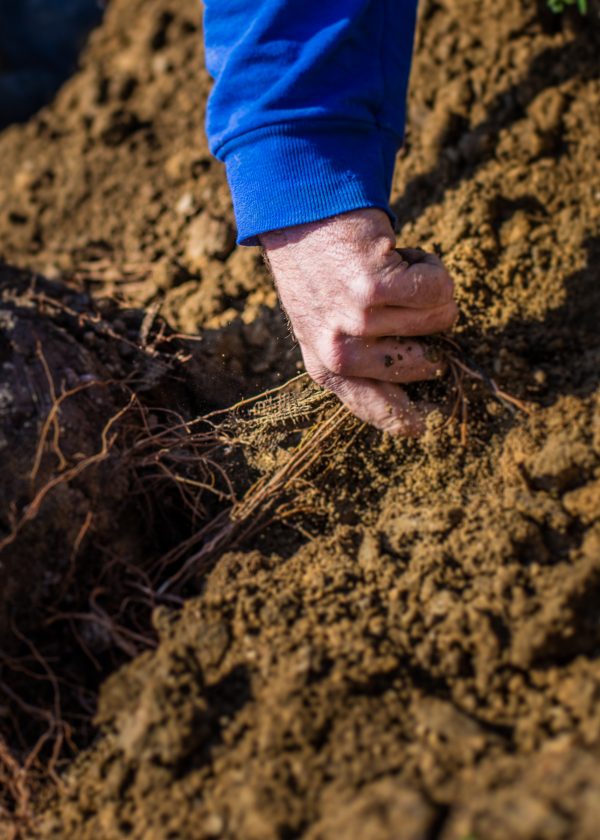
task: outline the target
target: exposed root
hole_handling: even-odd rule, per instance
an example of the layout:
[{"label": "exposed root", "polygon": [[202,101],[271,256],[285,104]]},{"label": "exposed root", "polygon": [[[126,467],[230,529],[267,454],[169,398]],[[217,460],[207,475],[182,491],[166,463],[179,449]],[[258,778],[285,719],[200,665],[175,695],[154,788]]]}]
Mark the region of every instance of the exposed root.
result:
[{"label": "exposed root", "polygon": [[[264,475],[237,501],[163,558],[166,567],[179,563],[187,556],[182,566],[159,585],[157,593],[162,596],[171,591],[178,592],[185,583],[204,572],[221,552],[233,548],[274,521],[286,521],[307,508],[301,499],[306,495],[305,476],[317,463],[325,465],[331,448],[347,448],[354,437],[363,427],[344,406],[339,405],[311,426],[298,445],[287,451],[284,463]],[[264,442],[265,428],[273,435],[273,429],[297,425],[323,409],[329,397],[319,389],[307,389],[300,396],[288,390],[290,385],[306,378],[306,374],[302,374],[290,383],[241,402],[227,411],[214,412],[198,421],[210,424],[218,438],[226,434],[223,443],[227,445],[256,445],[257,440]],[[461,446],[467,445],[469,418],[465,382],[468,378],[481,382],[504,407],[530,413],[531,407],[502,390],[465,355],[454,339],[444,337],[442,341],[453,385],[454,398],[451,410],[442,427],[458,421]],[[235,418],[240,409],[252,406],[249,416],[240,424]],[[346,434],[353,426],[355,430],[354,436]]]},{"label": "exposed root", "polygon": [[[170,590],[179,588],[186,582],[206,569],[206,565],[225,549],[233,547],[244,539],[257,532],[265,523],[265,517],[296,485],[300,486],[301,479],[320,458],[327,454],[328,445],[349,422],[356,422],[345,406],[338,406],[329,417],[315,425],[312,429],[291,452],[285,462],[273,474],[261,477],[229,511],[225,512],[216,520],[203,528],[189,540],[165,558],[169,564],[178,561],[197,545],[201,543],[201,548],[193,552],[177,572],[161,584],[158,590],[161,594]],[[290,509],[281,508],[286,519],[300,508],[297,504]]]},{"label": "exposed root", "polygon": [[460,346],[454,339],[447,336],[442,336],[437,339],[442,343],[444,357],[447,361],[454,386],[454,399],[448,416],[443,423],[442,428],[459,421],[460,444],[464,446],[468,443],[468,402],[465,391],[465,379],[471,379],[480,382],[491,395],[505,408],[514,414],[518,410],[527,414],[532,413],[532,408],[526,403],[500,389],[496,382],[490,377],[471,359],[464,352]]},{"label": "exposed root", "polygon": [[[63,469],[59,474],[54,476],[37,491],[34,497],[25,508],[22,514],[14,523],[10,532],[0,543],[0,552],[13,543],[24,526],[37,516],[44,500],[51,491],[61,483],[68,483],[80,475],[83,471],[105,459],[117,439],[117,433],[108,434],[112,428],[130,408],[135,398],[132,393],[127,404],[116,413],[106,424],[101,435],[101,445],[99,451],[68,468]],[[58,438],[54,439],[53,445],[55,449],[58,445]],[[67,466],[63,458],[63,466]]]},{"label": "exposed root", "polygon": [[19,840],[26,837],[33,823],[33,817],[31,803],[31,775],[27,762],[23,763],[18,762],[12,754],[2,737],[0,736],[0,835],[7,840]]}]

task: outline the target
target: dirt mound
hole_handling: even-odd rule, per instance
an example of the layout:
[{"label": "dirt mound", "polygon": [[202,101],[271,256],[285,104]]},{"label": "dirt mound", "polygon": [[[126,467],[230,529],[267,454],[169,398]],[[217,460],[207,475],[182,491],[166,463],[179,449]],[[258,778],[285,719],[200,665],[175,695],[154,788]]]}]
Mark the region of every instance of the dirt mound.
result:
[{"label": "dirt mound", "polygon": [[[102,688],[97,719],[103,734],[66,772],[64,790],[38,810],[40,838],[303,838],[486,840],[595,840],[600,814],[600,624],[600,444],[598,236],[597,116],[600,111],[595,4],[583,25],[576,14],[556,18],[533,3],[424,2],[411,87],[409,140],[396,174],[395,204],[402,226],[401,244],[438,248],[457,278],[463,318],[456,336],[470,359],[511,393],[537,406],[531,414],[508,415],[484,389],[469,389],[468,445],[461,448],[456,431],[407,444],[352,425],[294,488],[291,536],[278,522],[223,556],[179,614],[162,607],[154,616],[161,643],[110,677]],[[255,255],[232,247],[232,221],[221,172],[202,145],[198,99],[207,86],[199,62],[199,18],[192,4],[114,2],[78,73],[39,119],[0,138],[0,152],[16,163],[1,175],[8,200],[0,226],[0,247],[11,259],[52,270],[95,294],[108,289],[131,301],[157,301],[176,328],[205,326],[215,354],[228,351],[251,385],[270,324],[277,330],[264,355],[263,383],[295,368],[282,322]],[[267,477],[282,464],[298,439],[283,410],[265,433],[243,439],[254,468]],[[53,176],[39,182],[44,155]],[[18,171],[38,173],[29,183]]]},{"label": "dirt mound", "polygon": [[[184,422],[220,402],[212,383],[220,373],[194,348],[173,339],[152,312],[121,308],[107,298],[95,303],[87,295],[30,273],[0,266],[0,346],[3,377],[0,404],[0,455],[5,478],[0,489],[0,553],[0,629],[4,636],[11,621],[19,616],[31,628],[41,603],[48,600],[55,589],[64,589],[85,577],[86,569],[78,567],[78,555],[84,541],[97,543],[107,555],[116,537],[114,552],[144,556],[144,520],[132,499],[139,501],[140,488],[135,486],[134,470],[139,467],[130,451],[137,435],[146,432],[146,414],[153,410],[149,423],[154,430],[161,425],[161,405]],[[92,566],[88,550],[84,566]]]},{"label": "dirt mound", "polygon": [[204,105],[210,82],[203,64],[200,5],[193,1],[138,0],[128,4],[110,3],[103,25],[92,34],[81,69],[61,90],[54,103],[26,126],[5,131],[0,142],[2,160],[14,162],[0,170],[0,257],[53,278],[82,283],[93,292],[118,298],[131,307],[155,304],[175,329],[194,334],[203,326],[207,352],[224,361],[231,375],[244,373],[247,393],[295,372],[298,354],[281,343],[287,333],[278,312],[275,294],[256,249],[236,249],[230,199],[222,166],[210,156],[203,129]]},{"label": "dirt mound", "polygon": [[[399,471],[400,452],[389,452],[390,474],[378,477],[388,485],[374,523],[337,526],[330,536],[316,537],[289,558],[262,552],[228,554],[219,561],[200,598],[189,601],[181,617],[157,616],[162,642],[155,653],[113,676],[104,686],[97,719],[106,734],[96,750],[72,769],[58,810],[43,823],[43,837],[155,836],[272,838],[284,836],[372,838],[555,837],[594,838],[597,821],[600,733],[597,605],[600,594],[600,502],[596,477],[600,460],[600,402],[565,398],[549,411],[510,433],[493,458],[464,465],[458,452],[410,454]],[[463,487],[447,480],[463,466]]]},{"label": "dirt mound", "polygon": [[[125,343],[104,340],[101,355],[90,349],[97,336],[89,329],[84,341],[82,328],[78,339],[60,323],[74,296],[60,297],[50,291],[48,284],[3,268],[0,272],[3,297],[0,312],[2,327],[2,409],[0,415],[4,479],[0,493],[2,566],[0,576],[0,630],[4,638],[11,621],[17,616],[30,625],[39,611],[40,603],[50,599],[50,590],[63,586],[63,577],[79,578],[83,570],[69,567],[68,558],[76,565],[77,550],[94,520],[92,531],[99,542],[110,541],[110,532],[127,531],[122,516],[130,490],[126,475],[115,476],[110,457],[111,418],[118,420],[128,398],[120,393],[108,369],[120,371],[123,364],[119,351],[128,351]],[[130,538],[134,546],[142,535],[135,528]],[[55,469],[65,480],[53,486]]]}]

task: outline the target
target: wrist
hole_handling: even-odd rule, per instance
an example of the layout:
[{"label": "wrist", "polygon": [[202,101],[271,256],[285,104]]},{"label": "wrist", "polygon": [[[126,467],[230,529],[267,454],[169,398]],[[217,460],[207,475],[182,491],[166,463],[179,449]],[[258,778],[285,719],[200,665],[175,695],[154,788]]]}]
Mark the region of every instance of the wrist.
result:
[{"label": "wrist", "polygon": [[394,133],[374,125],[332,120],[311,120],[263,127],[234,138],[218,150],[218,157],[224,161],[231,190],[238,229],[238,243],[255,246],[263,232],[327,218],[354,208],[375,207],[392,215],[389,205],[389,194],[399,137]]},{"label": "wrist", "polygon": [[307,239],[333,242],[342,243],[350,248],[365,242],[372,244],[380,241],[383,248],[395,248],[395,236],[389,217],[384,211],[377,208],[362,208],[330,216],[320,220],[277,229],[260,234],[258,238],[261,246],[267,251],[281,248],[287,245],[297,244]]}]

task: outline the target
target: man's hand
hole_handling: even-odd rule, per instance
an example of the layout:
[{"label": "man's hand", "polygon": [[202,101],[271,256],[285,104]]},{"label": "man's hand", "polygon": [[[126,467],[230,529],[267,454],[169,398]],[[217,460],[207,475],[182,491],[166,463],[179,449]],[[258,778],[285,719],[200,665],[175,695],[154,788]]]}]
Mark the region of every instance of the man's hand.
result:
[{"label": "man's hand", "polygon": [[435,378],[444,372],[441,363],[428,357],[427,348],[412,338],[440,332],[451,327],[457,316],[452,279],[436,256],[417,251],[396,251],[394,234],[387,215],[378,209],[361,209],[316,222],[262,234],[260,238],[272,270],[280,298],[301,348],[306,370],[315,381],[333,391],[356,416],[384,430],[405,435],[417,435],[424,430],[425,409],[411,402],[399,384]]}]

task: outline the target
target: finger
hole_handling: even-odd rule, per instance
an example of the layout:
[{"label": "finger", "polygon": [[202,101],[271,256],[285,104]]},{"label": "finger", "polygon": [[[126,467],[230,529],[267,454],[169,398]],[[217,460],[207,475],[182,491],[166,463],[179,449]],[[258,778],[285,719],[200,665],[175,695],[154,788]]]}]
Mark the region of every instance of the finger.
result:
[{"label": "finger", "polygon": [[458,309],[455,301],[429,309],[412,309],[394,306],[376,307],[368,310],[358,332],[358,337],[395,336],[408,337],[429,335],[445,331],[452,327],[458,316]]},{"label": "finger", "polygon": [[412,402],[400,386],[390,383],[358,378],[338,376],[324,369],[315,359],[308,356],[305,360],[306,370],[313,379],[336,394],[351,412],[360,419],[382,430],[403,436],[416,437],[424,432],[427,413],[426,409]]},{"label": "finger", "polygon": [[399,385],[358,378],[348,378],[338,383],[328,386],[357,417],[384,431],[408,437],[417,437],[425,431],[425,415],[416,404],[411,401],[404,390]]},{"label": "finger", "polygon": [[387,337],[374,339],[347,338],[333,348],[329,347],[317,352],[320,361],[326,369],[335,374],[346,377],[357,377],[389,382],[406,383],[439,378],[445,371],[446,365],[441,354],[434,348],[415,341],[405,341]]},{"label": "finger", "polygon": [[396,253],[390,258],[389,267],[382,273],[375,286],[370,303],[375,306],[388,305],[420,309],[440,306],[452,302],[454,294],[454,284],[450,275],[439,259],[434,255],[426,255],[421,261],[410,263],[402,258],[402,254]]}]

